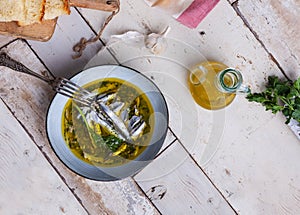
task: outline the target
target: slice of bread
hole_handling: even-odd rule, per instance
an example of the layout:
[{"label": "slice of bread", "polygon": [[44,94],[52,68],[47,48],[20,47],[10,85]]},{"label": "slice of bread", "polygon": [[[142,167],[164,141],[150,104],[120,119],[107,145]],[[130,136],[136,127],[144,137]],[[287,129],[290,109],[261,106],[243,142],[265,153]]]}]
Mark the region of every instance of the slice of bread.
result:
[{"label": "slice of bread", "polygon": [[69,1],[67,0],[46,0],[45,9],[45,13],[43,18],[47,20],[48,19],[52,19],[57,17],[61,15],[67,14],[71,14],[70,13]]},{"label": "slice of bread", "polygon": [[44,19],[46,20],[53,19],[61,15],[70,14],[69,0],[0,0],[0,22],[4,22],[17,21],[19,26],[23,26],[31,24],[40,22]]},{"label": "slice of bread", "polygon": [[5,1],[1,0],[0,3],[0,21],[3,22],[16,21],[25,19],[25,10],[24,12],[25,6],[25,0],[13,0]]},{"label": "slice of bread", "polygon": [[20,20],[19,19],[18,24],[22,26],[31,24],[41,22],[44,15],[45,7],[46,0],[25,0],[25,18],[24,20]]}]

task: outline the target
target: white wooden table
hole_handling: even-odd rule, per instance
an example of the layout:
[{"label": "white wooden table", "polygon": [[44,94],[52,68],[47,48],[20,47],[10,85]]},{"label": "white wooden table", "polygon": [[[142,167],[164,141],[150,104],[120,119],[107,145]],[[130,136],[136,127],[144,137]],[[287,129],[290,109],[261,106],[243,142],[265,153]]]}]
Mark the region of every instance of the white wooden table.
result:
[{"label": "white wooden table", "polygon": [[231,105],[221,111],[207,111],[195,104],[188,90],[187,83],[187,68],[205,59],[216,60],[241,70],[247,83],[251,85],[253,91],[262,90],[267,76],[272,75],[281,76],[285,73],[289,78],[294,79],[300,75],[300,45],[299,41],[300,29],[300,5],[298,0],[283,1],[267,0],[263,1],[249,0],[222,0],[201,23],[196,29],[188,29],[169,16],[147,6],[143,0],[121,0],[121,11],[111,22],[102,37],[102,42],[107,43],[111,35],[123,33],[131,29],[142,33],[159,32],[168,26],[172,28],[167,37],[168,47],[164,53],[156,56],[144,49],[129,46],[123,43],[117,43],[101,50],[103,44],[99,41],[88,48],[79,60],[72,60],[72,47],[83,36],[89,38],[99,29],[108,13],[89,9],[73,8],[70,16],[60,17],[54,34],[51,40],[47,42],[28,41],[0,36],[0,51],[4,51],[30,68],[41,73],[46,70],[57,76],[70,77],[83,69],[87,65],[120,64],[134,68],[147,75],[159,86],[166,98],[170,114],[170,119],[168,135],[161,151],[155,160],[135,176],[114,182],[98,182],[85,179],[73,173],[62,164],[53,151],[47,139],[45,129],[45,121],[47,109],[54,94],[48,85],[34,78],[16,73],[9,69],[1,67],[0,86],[0,214],[152,214],[300,214],[300,147],[298,139],[284,123],[286,119],[281,115],[273,115],[258,104],[250,103],[242,96],[238,96]]}]

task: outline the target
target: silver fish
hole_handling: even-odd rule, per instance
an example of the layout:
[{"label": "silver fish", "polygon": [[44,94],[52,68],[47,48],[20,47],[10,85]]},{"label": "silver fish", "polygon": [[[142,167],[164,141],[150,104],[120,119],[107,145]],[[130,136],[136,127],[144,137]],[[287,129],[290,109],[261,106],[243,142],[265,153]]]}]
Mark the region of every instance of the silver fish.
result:
[{"label": "silver fish", "polygon": [[121,119],[126,123],[128,121],[129,117],[129,112],[127,108],[125,110],[121,111],[120,116]]},{"label": "silver fish", "polygon": [[133,140],[135,140],[142,135],[144,130],[146,126],[146,123],[144,121],[140,121],[136,127],[132,130],[130,131],[130,135]]},{"label": "silver fish", "polygon": [[98,115],[103,115],[115,130],[119,135],[123,137],[122,139],[128,142],[132,142],[132,140],[130,137],[130,135],[126,126],[125,125],[125,124],[108,106],[102,102],[98,102],[96,103],[95,103],[94,107]]},{"label": "silver fish", "polygon": [[139,100],[136,100],[136,104],[134,106],[134,114],[129,120],[129,109],[124,102],[116,101],[116,93],[114,92],[109,92],[98,95],[96,101],[94,101],[95,106],[91,108],[92,107],[80,107],[89,125],[92,126],[93,122],[98,124],[106,128],[108,132],[122,140],[130,143],[135,140],[142,135],[146,125],[145,121],[142,118],[142,116],[139,116],[139,112],[137,106],[140,104]]},{"label": "silver fish", "polygon": [[114,99],[115,99],[117,94],[115,93],[117,92],[105,92],[105,93],[97,95],[96,101],[98,102],[102,101],[101,102],[105,103],[109,102]]},{"label": "silver fish", "polygon": [[122,109],[125,105],[125,103],[117,101],[118,102],[114,102],[109,105],[109,107],[115,114],[119,116]]}]

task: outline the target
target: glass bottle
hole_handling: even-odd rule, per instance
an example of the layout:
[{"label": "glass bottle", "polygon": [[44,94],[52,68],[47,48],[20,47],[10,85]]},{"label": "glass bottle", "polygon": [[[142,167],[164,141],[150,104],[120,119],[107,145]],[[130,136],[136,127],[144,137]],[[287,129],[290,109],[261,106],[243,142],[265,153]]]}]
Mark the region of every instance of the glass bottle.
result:
[{"label": "glass bottle", "polygon": [[210,61],[206,61],[197,65],[191,69],[189,76],[188,82],[191,93],[196,103],[206,109],[213,110],[220,109],[225,107],[231,103],[234,99],[237,93],[249,93],[250,91],[249,87],[243,85],[243,79],[241,73],[237,70],[232,68],[228,68],[225,64],[218,62]]}]

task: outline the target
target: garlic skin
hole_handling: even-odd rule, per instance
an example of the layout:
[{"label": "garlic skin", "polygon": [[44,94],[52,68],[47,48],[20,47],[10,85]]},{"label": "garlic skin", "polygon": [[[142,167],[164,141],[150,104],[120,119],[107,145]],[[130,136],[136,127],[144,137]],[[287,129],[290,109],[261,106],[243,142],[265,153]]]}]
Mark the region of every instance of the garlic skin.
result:
[{"label": "garlic skin", "polygon": [[152,32],[146,35],[136,31],[127,31],[126,33],[119,35],[112,35],[111,38],[108,43],[108,46],[116,42],[121,41],[128,45],[139,48],[143,48],[144,47],[148,49],[151,53],[157,55],[161,54],[166,50],[167,46],[166,36],[170,29],[169,25],[164,31],[160,33],[156,33]]},{"label": "garlic skin", "polygon": [[135,31],[127,31],[126,33],[119,35],[112,35],[109,40],[108,45],[112,44],[116,42],[121,41],[128,45],[138,47],[144,47],[145,35],[139,32]]}]

